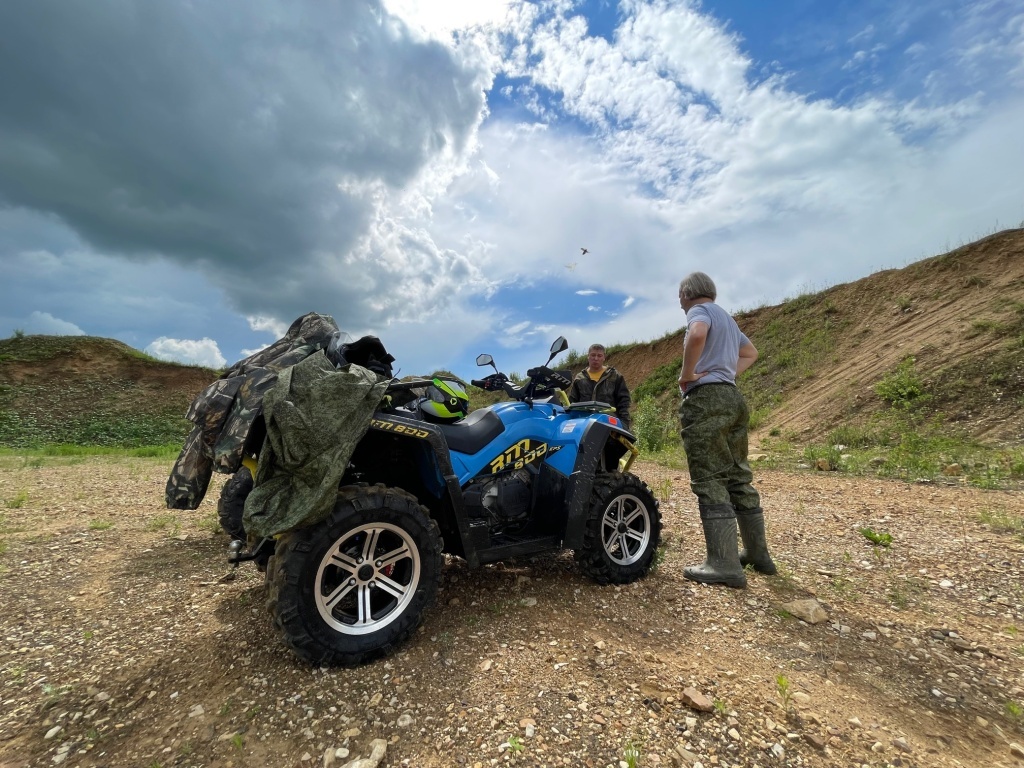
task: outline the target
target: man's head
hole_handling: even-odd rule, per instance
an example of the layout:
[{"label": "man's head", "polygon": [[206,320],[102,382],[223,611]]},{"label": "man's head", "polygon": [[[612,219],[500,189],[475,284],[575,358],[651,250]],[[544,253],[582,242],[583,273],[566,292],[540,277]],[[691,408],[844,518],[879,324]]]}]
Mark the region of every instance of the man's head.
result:
[{"label": "man's head", "polygon": [[588,350],[588,366],[591,371],[598,372],[604,368],[605,354],[605,347],[600,344],[592,344]]},{"label": "man's head", "polygon": [[680,283],[679,292],[680,305],[684,310],[691,306],[700,299],[715,300],[717,295],[717,291],[714,283],[708,275],[702,272],[693,272],[686,276]]}]

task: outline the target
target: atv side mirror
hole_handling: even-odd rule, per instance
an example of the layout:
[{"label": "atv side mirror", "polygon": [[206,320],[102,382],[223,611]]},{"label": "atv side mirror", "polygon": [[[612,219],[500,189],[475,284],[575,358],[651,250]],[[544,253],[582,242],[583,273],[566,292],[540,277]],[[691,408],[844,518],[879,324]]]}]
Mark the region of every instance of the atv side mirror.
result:
[{"label": "atv side mirror", "polygon": [[552,359],[559,353],[568,348],[568,342],[563,336],[559,336],[553,343],[550,348],[550,355],[546,364],[551,362]]},{"label": "atv side mirror", "polygon": [[476,364],[479,366],[484,366],[489,365],[494,368],[497,373],[499,371],[494,363],[493,358],[490,354],[480,354],[476,359]]}]

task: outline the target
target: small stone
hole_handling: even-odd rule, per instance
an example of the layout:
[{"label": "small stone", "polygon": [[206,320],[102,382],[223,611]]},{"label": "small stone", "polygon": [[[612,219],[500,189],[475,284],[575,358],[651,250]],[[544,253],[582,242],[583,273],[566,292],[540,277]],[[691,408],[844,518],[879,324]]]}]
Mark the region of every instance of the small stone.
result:
[{"label": "small stone", "polygon": [[734,741],[740,741],[740,735],[738,731],[734,728],[730,728],[727,732],[728,736]]},{"label": "small stone", "polygon": [[939,586],[944,589],[948,589],[953,587],[954,583],[948,579],[944,579],[939,582]]},{"label": "small stone", "polygon": [[871,746],[871,751],[877,753],[881,753],[885,751],[885,746],[880,742],[876,742]]},{"label": "small stone", "polygon": [[1024,747],[1022,747],[1016,743],[1010,743],[1009,747],[1011,754],[1015,757],[1019,759],[1024,759]]},{"label": "small stone", "polygon": [[900,751],[910,753],[912,749],[909,744],[903,737],[898,737],[892,740],[892,744]]},{"label": "small stone", "polygon": [[828,614],[818,601],[812,598],[806,598],[782,603],[779,608],[796,617],[810,624],[816,624],[828,620]]},{"label": "small stone", "polygon": [[714,704],[710,699],[692,687],[684,689],[681,696],[683,703],[699,711],[711,712],[714,708]]},{"label": "small stone", "polygon": [[801,691],[797,691],[792,694],[793,701],[801,705],[806,705],[810,703],[811,699],[810,695]]},{"label": "small stone", "polygon": [[537,605],[537,598],[533,597],[524,597],[519,602],[521,606],[528,607],[532,607]]},{"label": "small stone", "polygon": [[198,717],[204,715],[205,711],[201,704],[197,704],[193,706],[188,715],[189,719],[190,718]]},{"label": "small stone", "polygon": [[854,717],[847,720],[848,724],[857,729],[862,729],[862,724],[859,718]]},{"label": "small stone", "polygon": [[989,724],[988,720],[980,716],[976,716],[976,724],[982,728],[987,728]]},{"label": "small stone", "polygon": [[44,737],[45,740],[50,740],[57,736],[63,729],[63,727],[58,725],[53,727],[47,731]]},{"label": "small stone", "polygon": [[308,762],[312,760],[312,755],[308,752],[304,752],[301,757],[300,760],[303,762]]},{"label": "small stone", "polygon": [[486,659],[478,665],[479,671],[486,672],[490,670],[493,666],[493,659]]},{"label": "small stone", "polygon": [[414,720],[413,716],[409,713],[404,713],[398,717],[397,722],[397,726],[401,728],[407,727],[413,724]]},{"label": "small stone", "polygon": [[679,757],[683,765],[692,767],[698,760],[698,756],[687,749],[683,743],[676,746],[675,750]]},{"label": "small stone", "polygon": [[785,750],[783,746],[778,743],[774,743],[771,748],[771,752],[775,758],[781,761],[785,755]]},{"label": "small stone", "polygon": [[826,744],[826,739],[817,734],[805,733],[804,738],[811,746],[820,751],[824,751]]}]

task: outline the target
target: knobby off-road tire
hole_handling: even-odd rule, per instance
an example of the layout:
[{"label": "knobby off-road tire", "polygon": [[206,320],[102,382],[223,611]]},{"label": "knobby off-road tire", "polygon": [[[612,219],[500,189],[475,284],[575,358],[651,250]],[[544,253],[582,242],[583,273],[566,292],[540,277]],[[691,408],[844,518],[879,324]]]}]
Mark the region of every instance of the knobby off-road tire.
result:
[{"label": "knobby off-road tire", "polygon": [[218,502],[218,515],[221,528],[233,539],[246,540],[246,534],[243,523],[244,502],[254,486],[253,478],[248,468],[240,467],[238,471],[224,483]]},{"label": "knobby off-road tire", "polygon": [[443,560],[441,536],[437,524],[412,495],[402,490],[378,485],[341,488],[333,512],[321,523],[280,535],[267,573],[268,589],[267,608],[283,640],[300,658],[317,665],[358,665],[389,653],[410,636],[422,621],[423,613],[436,598]]},{"label": "knobby off-road tire", "polygon": [[661,516],[658,504],[648,486],[635,475],[614,472],[599,475],[595,478],[582,547],[575,552],[575,558],[585,574],[599,583],[627,584],[641,578],[649,571],[660,542]]}]

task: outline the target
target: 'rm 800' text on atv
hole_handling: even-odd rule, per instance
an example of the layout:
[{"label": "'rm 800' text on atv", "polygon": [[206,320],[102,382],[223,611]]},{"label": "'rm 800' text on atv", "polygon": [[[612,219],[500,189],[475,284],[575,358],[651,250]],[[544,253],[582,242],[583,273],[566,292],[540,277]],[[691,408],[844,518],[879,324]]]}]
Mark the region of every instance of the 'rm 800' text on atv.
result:
[{"label": "'rm 800' text on atv", "polygon": [[[459,402],[466,395],[457,384],[438,382],[441,396],[377,410],[351,458],[331,513],[319,523],[287,531],[243,554],[240,542],[233,542],[232,562],[262,558],[267,565],[268,607],[283,639],[300,657],[316,664],[355,665],[387,653],[413,633],[438,591],[444,552],[464,559],[470,567],[570,548],[583,572],[601,584],[633,582],[649,572],[660,540],[661,518],[657,501],[646,484],[628,471],[636,452],[633,437],[601,402],[569,405],[563,394],[571,381],[547,365],[568,346],[561,336],[552,346],[547,364],[528,370],[528,380],[519,387],[498,371],[472,383],[482,389],[503,389],[512,399],[464,415]],[[253,481],[244,470],[225,484],[220,503],[222,522],[237,529],[243,501]],[[430,419],[432,401],[442,405],[442,424]],[[490,355],[480,355],[478,365],[494,365]]]}]

